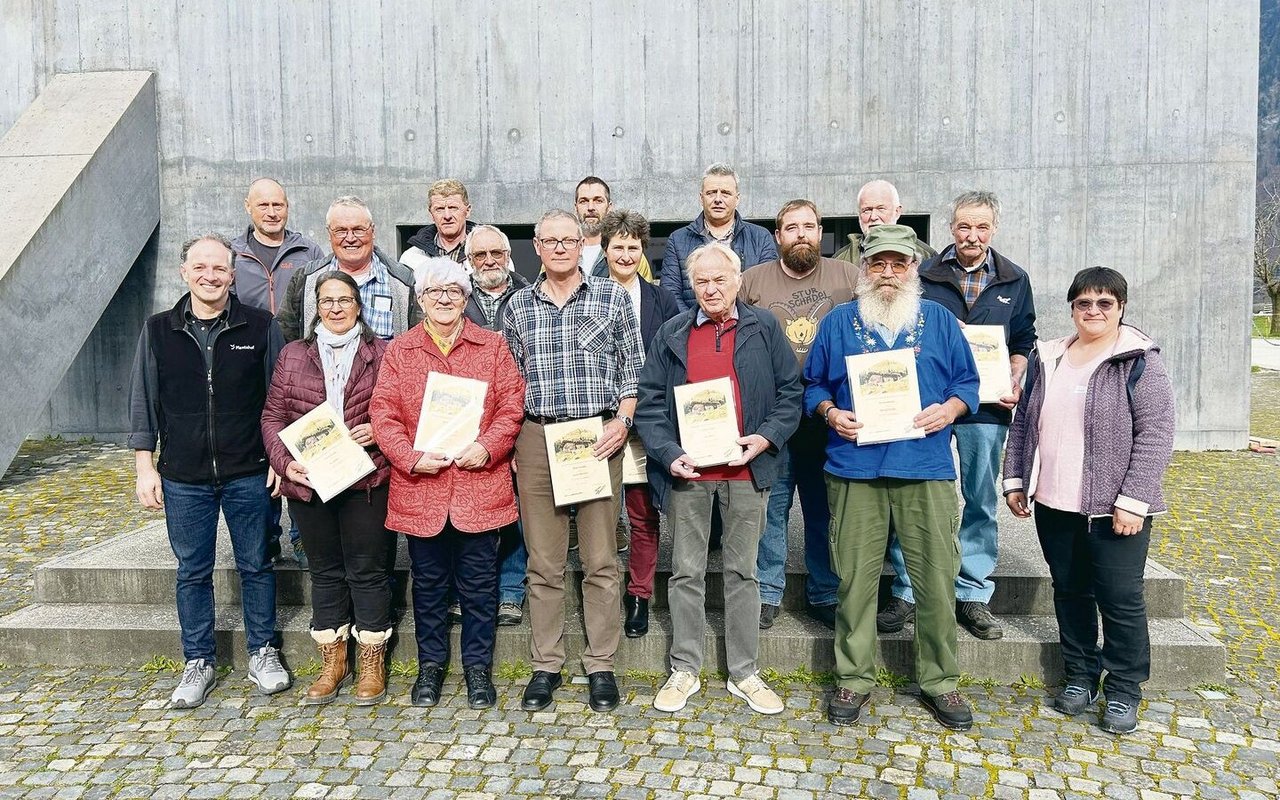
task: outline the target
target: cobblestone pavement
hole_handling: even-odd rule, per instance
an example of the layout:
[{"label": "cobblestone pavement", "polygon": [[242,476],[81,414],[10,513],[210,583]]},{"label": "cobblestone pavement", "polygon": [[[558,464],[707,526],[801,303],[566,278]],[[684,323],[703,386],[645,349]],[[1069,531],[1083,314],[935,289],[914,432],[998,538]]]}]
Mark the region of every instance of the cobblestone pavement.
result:
[{"label": "cobblestone pavement", "polygon": [[[976,726],[967,734],[942,732],[907,692],[878,689],[862,723],[840,730],[825,724],[825,687],[799,682],[784,687],[788,710],[773,719],[752,714],[714,681],[678,715],[653,711],[656,677],[630,674],[622,683],[627,702],[613,715],[592,714],[585,706],[585,686],[567,686],[551,711],[531,715],[517,709],[523,678],[501,677],[499,709],[468,710],[457,677],[451,677],[441,707],[417,710],[406,703],[410,678],[396,674],[385,705],[357,708],[344,699],[323,708],[297,706],[298,689],[271,698],[253,694],[241,674],[226,675],[204,708],[172,712],[163,707],[177,676],[165,670],[10,668],[0,670],[0,797],[459,797],[615,797],[620,798],[745,797],[1023,798],[1096,797],[1143,800],[1280,797],[1280,611],[1274,555],[1280,547],[1275,498],[1280,494],[1280,464],[1275,457],[1244,453],[1177,454],[1167,482],[1172,512],[1159,523],[1152,556],[1188,576],[1188,615],[1215,630],[1228,646],[1228,686],[1149,695],[1138,732],[1122,739],[1102,733],[1090,718],[1067,719],[1047,707],[1051,690],[1031,685],[965,687],[975,706]],[[0,611],[28,602],[33,564],[148,520],[133,503],[131,455],[110,445],[32,442],[0,484]],[[1264,372],[1253,377],[1253,433],[1280,438],[1280,375]]]}]

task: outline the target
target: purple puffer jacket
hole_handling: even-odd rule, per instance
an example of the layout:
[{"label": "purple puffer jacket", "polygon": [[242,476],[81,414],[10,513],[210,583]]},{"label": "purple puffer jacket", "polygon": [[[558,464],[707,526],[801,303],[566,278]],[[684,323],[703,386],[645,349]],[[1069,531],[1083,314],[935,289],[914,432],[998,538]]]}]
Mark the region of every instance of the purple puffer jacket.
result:
[{"label": "purple puffer jacket", "polygon": [[[284,478],[286,467],[294,459],[278,435],[281,430],[326,400],[323,370],[315,341],[298,340],[287,344],[280,352],[266,399],[261,423],[263,438],[270,464],[281,478],[281,493],[289,498],[307,502],[313,498],[313,491],[307,487]],[[369,406],[381,362],[388,343],[380,339],[361,340],[344,392],[344,420],[348,428],[370,422]],[[352,485],[351,489],[364,489],[386,484],[390,474],[390,466],[380,450],[375,446],[366,449],[376,468],[374,472]]]},{"label": "purple puffer jacket", "polygon": [[[1121,325],[1115,355],[1103,360],[1091,377],[1085,399],[1085,439],[1081,513],[1091,517],[1111,515],[1116,507],[1143,517],[1167,510],[1161,491],[1162,478],[1172,454],[1175,422],[1173,391],[1158,348],[1151,339],[1133,326]],[[1003,494],[1020,491],[1033,498],[1039,469],[1039,429],[1045,387],[1076,335],[1039,342],[1029,358],[1027,378],[1032,390],[1023,393],[1009,431],[1003,468]],[[1145,365],[1134,385],[1130,404],[1128,383],[1141,355]]]}]

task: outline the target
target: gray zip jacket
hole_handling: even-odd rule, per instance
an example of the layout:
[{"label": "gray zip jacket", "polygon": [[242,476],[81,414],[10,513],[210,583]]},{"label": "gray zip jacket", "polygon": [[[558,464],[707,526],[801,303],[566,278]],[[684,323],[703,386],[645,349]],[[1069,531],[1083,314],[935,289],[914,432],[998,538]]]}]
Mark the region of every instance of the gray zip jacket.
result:
[{"label": "gray zip jacket", "polygon": [[250,247],[249,237],[253,235],[253,226],[248,226],[246,230],[232,242],[234,257],[235,277],[234,290],[240,300],[248,305],[263,309],[274,315],[283,304],[287,287],[295,271],[312,261],[324,258],[324,252],[316,243],[298,232],[286,230],[283,242],[272,264],[263,264]]}]

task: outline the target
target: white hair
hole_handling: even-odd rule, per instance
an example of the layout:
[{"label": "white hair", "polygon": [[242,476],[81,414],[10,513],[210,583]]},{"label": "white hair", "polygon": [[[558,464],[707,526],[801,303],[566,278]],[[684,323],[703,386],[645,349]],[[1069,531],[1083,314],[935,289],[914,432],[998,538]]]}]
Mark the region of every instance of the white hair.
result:
[{"label": "white hair", "polygon": [[864,193],[873,190],[885,190],[891,195],[893,207],[901,205],[898,189],[890,182],[883,179],[875,179],[864,184],[859,190],[856,199],[860,209]]},{"label": "white hair", "polygon": [[457,284],[462,290],[465,297],[469,297],[472,289],[471,282],[467,272],[461,265],[449,258],[441,256],[425,258],[413,267],[415,279],[414,285],[415,295],[419,295],[431,284],[446,286],[450,284]]},{"label": "white hair", "polygon": [[730,264],[737,273],[741,274],[741,258],[732,248],[719,242],[712,242],[700,246],[690,253],[685,262],[686,275],[689,285],[693,285],[693,270],[697,263],[708,254],[717,253],[723,256]]},{"label": "white hair", "polygon": [[332,212],[335,208],[344,207],[355,208],[363,211],[369,220],[369,224],[373,225],[373,219],[371,211],[369,207],[360,197],[353,195],[347,195],[336,198],[331,204],[325,216],[326,227],[328,226]]}]

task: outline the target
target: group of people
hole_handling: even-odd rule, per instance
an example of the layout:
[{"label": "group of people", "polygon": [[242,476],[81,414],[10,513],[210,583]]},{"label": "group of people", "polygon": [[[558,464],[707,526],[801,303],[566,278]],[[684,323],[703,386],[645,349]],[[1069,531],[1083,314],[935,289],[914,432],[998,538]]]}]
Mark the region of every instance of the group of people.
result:
[{"label": "group of people", "polygon": [[[589,706],[603,713],[620,703],[613,662],[622,636],[646,636],[656,571],[660,512],[672,536],[670,673],[653,706],[673,713],[699,690],[704,653],[707,556],[716,538],[722,551],[727,689],[759,714],[779,713],[784,703],[760,676],[759,636],[778,616],[783,591],[788,518],[797,492],[803,513],[807,614],[834,629],[836,689],[827,708],[833,724],[856,723],[875,681],[876,634],[913,624],[921,702],[944,727],[967,730],[973,715],[958,692],[957,623],[982,640],[1004,633],[990,609],[997,552],[998,475],[1011,512],[1034,517],[1053,583],[1067,685],[1053,703],[1063,713],[1082,714],[1105,692],[1104,729],[1132,731],[1150,658],[1142,580],[1152,516],[1164,510],[1159,483],[1173,446],[1172,391],[1156,345],[1121,319],[1129,297],[1123,275],[1102,266],[1080,271],[1068,292],[1074,335],[1038,342],[1029,274],[991,246],[1002,209],[989,191],[965,192],[950,207],[951,243],[937,254],[904,224],[897,190],[886,181],[870,181],[857,195],[860,229],[832,259],[821,256],[822,219],[813,201],[784,203],[772,234],[738,214],[738,176],[718,163],[698,183],[702,214],[669,237],[659,270],[648,262],[649,222],[635,211],[614,208],[606,181],[590,176],[576,186],[574,211],[548,210],[534,228],[540,271],[532,284],[513,269],[510,241],[498,227],[473,223],[467,189],[457,180],[438,181],[427,193],[431,219],[397,261],[379,249],[371,210],[355,196],[339,197],[325,215],[331,254],[289,229],[285,189],[270,178],[253,182],[244,203],[252,224],[235,242],[208,233],[183,246],[181,272],[189,290],[171,310],[149,319],[138,342],[131,406],[139,501],[164,512],[178,565],[177,602],[186,665],[171,705],[198,706],[216,684],[212,575],[218,510],[226,520],[241,581],[251,680],[269,694],[292,684],[277,651],[273,557],[281,531],[272,496],[285,495],[312,584],[311,632],[324,664],[303,702],[328,703],[355,677],[354,702],[371,705],[385,697],[396,533],[408,542],[419,670],[410,695],[415,706],[438,704],[449,657],[448,624],[458,618],[468,704],[481,709],[496,703],[492,669],[496,625],[522,623],[527,595],[533,669],[521,708],[538,711],[553,703],[565,660],[565,574],[569,549],[580,551]],[[329,403],[373,461],[372,473],[323,502],[279,433],[322,403]],[[858,432],[873,419],[855,405],[848,358],[893,350],[913,356],[920,410],[901,434],[863,443]],[[424,393],[432,373],[484,382],[483,409],[476,439],[453,454],[415,449]],[[545,427],[593,418],[601,425],[590,456],[606,462],[613,490],[596,499],[557,505]],[[680,386],[727,379],[738,434],[729,457],[700,462],[686,448],[675,397]],[[979,402],[979,375],[964,326],[1000,325],[1009,355],[1009,394]],[[623,453],[631,443],[647,454],[644,472],[624,483]],[[897,573],[887,605],[876,608],[885,557]],[[630,546],[625,590],[617,553]],[[951,442],[959,454],[960,508]]]}]

